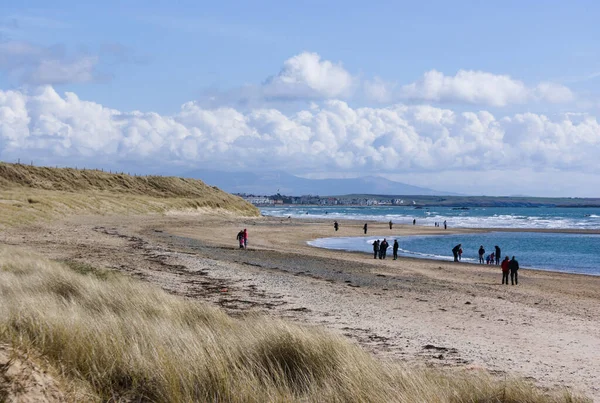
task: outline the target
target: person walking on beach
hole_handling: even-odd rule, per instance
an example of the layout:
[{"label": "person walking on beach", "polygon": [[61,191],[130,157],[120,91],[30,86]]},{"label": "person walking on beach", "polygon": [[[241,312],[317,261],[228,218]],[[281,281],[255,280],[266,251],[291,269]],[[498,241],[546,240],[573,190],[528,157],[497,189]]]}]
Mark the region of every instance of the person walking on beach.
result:
[{"label": "person walking on beach", "polygon": [[509,268],[509,258],[510,257],[506,256],[505,257],[501,264],[502,274],[502,284],[504,284],[508,285],[508,277],[510,269]]},{"label": "person walking on beach", "polygon": [[334,221],[334,228],[336,232],[338,231],[339,227],[339,225],[337,221]]},{"label": "person walking on beach", "polygon": [[461,250],[462,246],[462,244],[457,244],[452,250],[455,262],[458,262],[459,250]]},{"label": "person walking on beach", "polygon": [[236,239],[238,240],[239,244],[239,248],[244,248],[244,234],[243,230],[240,230],[237,235]]},{"label": "person walking on beach", "polygon": [[518,285],[518,276],[519,264],[515,257],[516,256],[513,256],[509,263],[510,274],[511,280],[511,285]]},{"label": "person walking on beach", "polygon": [[379,244],[380,244],[379,240],[376,240],[373,244],[374,259],[377,259],[379,252]]},{"label": "person walking on beach", "polygon": [[248,237],[248,233],[246,228],[245,230],[244,228],[243,233],[244,249],[247,249]]},{"label": "person walking on beach", "polygon": [[389,224],[389,229],[392,230],[393,223],[390,219]]},{"label": "person walking on beach", "polygon": [[379,247],[379,258],[381,259],[385,259],[386,257],[387,249],[389,246],[389,245],[385,238],[384,238]]},{"label": "person walking on beach", "polygon": [[461,249],[463,248],[459,248],[458,253],[458,260],[461,261],[462,257],[463,250]]},{"label": "person walking on beach", "polygon": [[444,228],[446,231],[447,227],[447,223],[445,219],[443,225],[444,223]]},{"label": "person walking on beach", "polygon": [[478,251],[479,259],[479,263],[482,264],[484,263],[484,260],[485,250],[483,246],[484,245],[481,245]]},{"label": "person walking on beach", "polygon": [[413,219],[413,225],[416,225],[416,219]]},{"label": "person walking on beach", "polygon": [[398,254],[399,245],[397,239],[394,240],[393,249],[393,260],[397,260]]},{"label": "person walking on beach", "polygon": [[367,231],[368,227],[366,222],[363,227],[364,233],[365,234],[367,234]]},{"label": "person walking on beach", "polygon": [[500,263],[501,255],[501,251],[500,247],[496,245],[495,248],[495,261],[496,265],[499,265]]}]

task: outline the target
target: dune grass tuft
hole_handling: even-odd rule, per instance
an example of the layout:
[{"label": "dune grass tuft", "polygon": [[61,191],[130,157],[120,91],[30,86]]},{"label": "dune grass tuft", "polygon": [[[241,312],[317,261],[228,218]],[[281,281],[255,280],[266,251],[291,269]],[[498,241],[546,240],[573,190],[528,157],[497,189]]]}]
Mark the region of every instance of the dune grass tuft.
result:
[{"label": "dune grass tuft", "polygon": [[345,338],[314,327],[299,326],[280,320],[254,315],[240,319],[232,318],[215,307],[171,295],[153,286],[116,273],[108,273],[83,264],[53,262],[13,249],[0,246],[0,341],[9,342],[22,351],[36,351],[58,368],[66,378],[78,383],[85,382],[100,401],[196,401],[261,402],[273,401],[356,402],[577,402],[586,400],[571,394],[548,394],[521,380],[499,381],[483,372],[449,371],[403,367],[378,361]]}]

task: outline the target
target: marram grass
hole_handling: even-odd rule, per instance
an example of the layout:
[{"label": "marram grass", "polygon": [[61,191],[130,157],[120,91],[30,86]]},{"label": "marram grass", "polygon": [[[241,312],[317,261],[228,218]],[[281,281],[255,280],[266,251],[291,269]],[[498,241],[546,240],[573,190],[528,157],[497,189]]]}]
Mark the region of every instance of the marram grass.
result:
[{"label": "marram grass", "polygon": [[97,170],[81,170],[69,168],[50,168],[0,162],[0,226],[24,225],[41,220],[49,220],[59,217],[78,214],[131,214],[164,213],[171,211],[196,211],[205,209],[220,210],[243,216],[259,216],[259,210],[239,197],[226,193],[199,180],[174,177],[152,176],[137,176],[104,172]]},{"label": "marram grass", "polygon": [[279,320],[253,315],[238,320],[212,306],[171,295],[151,285],[115,273],[97,270],[85,265],[56,263],[13,249],[0,246],[0,342],[10,343],[21,351],[35,351],[53,365],[65,378],[78,385],[85,384],[97,401],[221,402],[574,402],[586,400],[566,392],[553,394],[536,389],[532,384],[518,379],[498,380],[481,371],[447,371],[407,367],[380,362],[343,337],[315,327],[299,326]]}]

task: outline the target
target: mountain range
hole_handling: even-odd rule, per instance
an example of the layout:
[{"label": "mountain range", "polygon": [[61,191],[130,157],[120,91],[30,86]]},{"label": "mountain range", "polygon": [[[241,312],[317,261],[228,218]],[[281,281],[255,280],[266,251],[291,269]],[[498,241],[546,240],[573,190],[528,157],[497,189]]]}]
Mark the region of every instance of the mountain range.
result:
[{"label": "mountain range", "polygon": [[281,171],[277,171],[262,173],[238,172],[224,172],[208,170],[198,170],[184,173],[182,176],[201,180],[210,185],[216,186],[229,193],[241,193],[257,195],[269,195],[278,194],[292,196],[310,195],[329,196],[336,196],[350,194],[375,194],[398,195],[458,195],[457,193],[445,192],[406,184],[389,180],[383,177],[367,176],[359,178],[331,179],[310,179],[298,177]]}]

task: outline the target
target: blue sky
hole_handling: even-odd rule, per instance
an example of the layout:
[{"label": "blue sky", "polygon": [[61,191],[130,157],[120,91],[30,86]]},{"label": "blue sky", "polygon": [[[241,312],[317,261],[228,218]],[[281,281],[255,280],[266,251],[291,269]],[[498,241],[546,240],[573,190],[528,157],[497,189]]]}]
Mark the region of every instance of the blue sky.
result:
[{"label": "blue sky", "polygon": [[596,196],[599,182],[595,159],[600,147],[600,134],[597,118],[600,106],[599,5],[592,1],[566,2],[388,2],[318,1],[290,2],[104,1],[100,3],[65,1],[0,1],[0,128],[0,158],[9,161],[20,156],[55,165],[93,164],[124,167],[138,171],[183,172],[204,168],[257,171],[279,169],[309,177],[342,177],[378,174],[415,185],[480,194],[512,194]]}]

